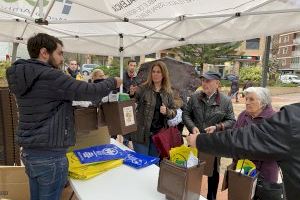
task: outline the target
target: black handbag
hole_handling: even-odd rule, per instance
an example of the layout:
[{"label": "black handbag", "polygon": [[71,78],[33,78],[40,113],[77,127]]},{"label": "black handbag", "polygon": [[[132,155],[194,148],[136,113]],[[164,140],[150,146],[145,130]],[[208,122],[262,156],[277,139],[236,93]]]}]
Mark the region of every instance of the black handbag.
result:
[{"label": "black handbag", "polygon": [[[259,175],[257,181],[257,183],[255,193],[254,200],[283,200],[287,199],[285,197],[284,187],[283,183],[272,183],[265,181],[263,176]],[[280,172],[280,174],[282,178],[282,174]]]},{"label": "black handbag", "polygon": [[256,189],[255,194],[255,200],[285,200],[284,196],[284,192],[283,183],[270,183],[263,180],[265,179],[258,177]]}]

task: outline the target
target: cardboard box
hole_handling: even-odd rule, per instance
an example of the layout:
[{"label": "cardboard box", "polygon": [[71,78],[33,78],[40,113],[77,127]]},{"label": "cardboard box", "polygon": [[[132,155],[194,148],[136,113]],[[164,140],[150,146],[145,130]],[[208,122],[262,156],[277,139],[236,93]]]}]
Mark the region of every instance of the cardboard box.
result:
[{"label": "cardboard box", "polygon": [[204,174],[205,175],[209,177],[211,177],[213,175],[214,167],[215,156],[213,155],[204,153],[199,151],[198,154],[198,159],[202,161],[205,161]]},{"label": "cardboard box", "polygon": [[86,132],[77,132],[76,137],[76,142],[75,146],[69,148],[69,151],[73,151],[74,150],[96,145],[109,144],[110,142],[110,136],[108,132],[108,127],[106,126],[102,127],[99,127],[98,129]]},{"label": "cardboard box", "polygon": [[167,199],[172,200],[198,200],[200,196],[201,187],[202,183],[202,177],[204,169],[204,162],[202,162],[198,165],[190,168],[185,168],[177,165],[168,160],[164,159],[160,164],[159,178],[157,190],[162,193],[165,194]]},{"label": "cardboard box", "polygon": [[25,172],[25,167],[21,166],[0,166],[0,199],[22,200],[28,200],[30,199],[30,195],[29,184],[28,178]]},{"label": "cardboard box", "polygon": [[109,134],[113,136],[118,135],[123,135],[134,132],[138,129],[137,128],[136,119],[135,104],[134,100],[127,100],[129,101],[114,102],[110,102],[102,104],[105,120],[108,127],[109,133]]},{"label": "cardboard box", "polygon": [[252,200],[254,196],[257,182],[258,172],[255,177],[251,177],[240,173],[236,171],[232,168],[236,166],[232,164],[228,167],[227,171],[228,175],[228,199],[231,200]]}]

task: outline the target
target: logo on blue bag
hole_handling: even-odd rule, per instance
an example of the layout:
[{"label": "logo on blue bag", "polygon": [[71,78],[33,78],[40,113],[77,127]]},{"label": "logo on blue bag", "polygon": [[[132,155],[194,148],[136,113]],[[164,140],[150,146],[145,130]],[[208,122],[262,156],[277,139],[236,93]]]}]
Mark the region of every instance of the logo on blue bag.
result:
[{"label": "logo on blue bag", "polygon": [[103,149],[102,151],[99,151],[95,152],[99,155],[112,155],[110,156],[114,155],[117,155],[118,154],[118,150],[115,148],[107,148]]},{"label": "logo on blue bag", "polygon": [[81,163],[88,163],[104,161],[110,160],[121,159],[125,157],[126,155],[123,150],[112,144],[105,144],[107,145],[102,145],[90,147],[82,149],[74,150],[75,155],[76,155]]},{"label": "logo on blue bag", "polygon": [[[128,154],[126,158],[127,161],[137,165],[142,165],[143,163],[143,161],[140,159],[130,154]],[[144,163],[145,164],[148,162],[146,161]]]},{"label": "logo on blue bag", "polygon": [[90,152],[84,152],[83,155],[84,158],[90,158],[94,156],[94,154]]}]

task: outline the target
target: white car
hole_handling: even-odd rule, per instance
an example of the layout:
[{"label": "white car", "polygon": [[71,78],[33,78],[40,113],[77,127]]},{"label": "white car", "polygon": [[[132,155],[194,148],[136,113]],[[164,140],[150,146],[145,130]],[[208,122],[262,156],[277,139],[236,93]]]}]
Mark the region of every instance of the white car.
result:
[{"label": "white car", "polygon": [[81,71],[83,75],[87,76],[92,72],[95,67],[100,66],[97,64],[83,64],[81,68]]},{"label": "white car", "polygon": [[280,77],[280,81],[281,79],[282,83],[291,83],[300,84],[300,79],[297,75],[293,75],[289,74],[287,75],[281,75]]}]

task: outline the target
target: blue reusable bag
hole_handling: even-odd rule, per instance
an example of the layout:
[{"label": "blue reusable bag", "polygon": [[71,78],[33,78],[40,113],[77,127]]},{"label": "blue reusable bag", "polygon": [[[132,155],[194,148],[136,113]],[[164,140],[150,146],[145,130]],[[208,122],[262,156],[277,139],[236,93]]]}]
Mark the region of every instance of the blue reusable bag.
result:
[{"label": "blue reusable bag", "polygon": [[131,151],[125,150],[126,154],[127,154],[123,162],[124,164],[132,167],[138,169],[146,167],[150,165],[155,164],[159,161],[159,158],[148,156]]},{"label": "blue reusable bag", "polygon": [[82,149],[76,150],[74,150],[74,152],[82,164],[97,162],[112,160],[120,159],[124,159],[126,155],[126,153],[121,149],[115,145],[111,144],[106,144],[104,145],[94,146]]}]

